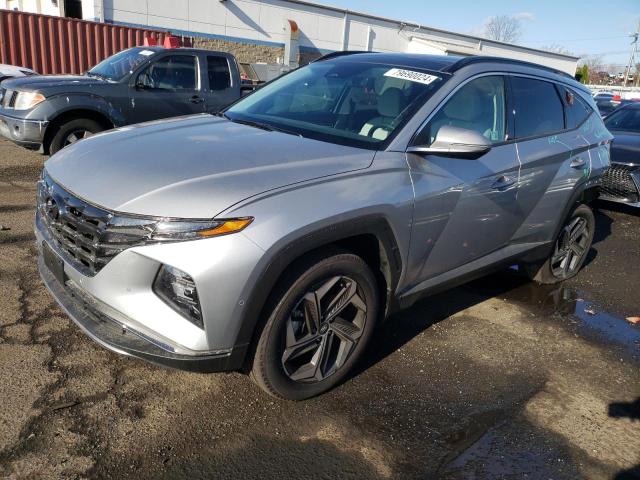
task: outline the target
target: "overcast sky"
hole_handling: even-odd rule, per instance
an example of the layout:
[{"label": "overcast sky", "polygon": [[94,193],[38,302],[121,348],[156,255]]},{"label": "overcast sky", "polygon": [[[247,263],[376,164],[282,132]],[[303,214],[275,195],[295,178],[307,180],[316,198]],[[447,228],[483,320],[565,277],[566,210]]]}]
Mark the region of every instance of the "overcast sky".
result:
[{"label": "overcast sky", "polygon": [[322,3],[364,12],[453,31],[478,35],[482,33],[484,22],[491,16],[505,14],[518,16],[522,21],[523,33],[520,44],[535,48],[552,45],[560,45],[576,55],[603,54],[605,63],[619,64],[621,70],[629,58],[631,40],[627,35],[635,31],[640,15],[640,0],[609,0],[605,1],[587,0],[451,0],[446,2],[427,0],[315,0]]}]

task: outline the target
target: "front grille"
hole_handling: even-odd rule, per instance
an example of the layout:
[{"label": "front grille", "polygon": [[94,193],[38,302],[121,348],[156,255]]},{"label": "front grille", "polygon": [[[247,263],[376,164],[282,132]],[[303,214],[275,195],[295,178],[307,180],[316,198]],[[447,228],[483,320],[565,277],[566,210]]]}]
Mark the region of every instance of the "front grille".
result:
[{"label": "front grille", "polygon": [[602,196],[610,197],[616,199],[625,200],[629,202],[638,202],[640,197],[640,193],[630,173],[637,168],[619,164],[612,164],[610,168],[605,172],[601,179],[601,192]]},{"label": "front grille", "polygon": [[45,178],[38,183],[38,210],[39,218],[49,234],[55,246],[65,259],[77,269],[87,275],[95,275],[111,258],[101,241],[101,234],[110,217],[110,213],[89,204],[67,192],[49,179]]},{"label": "front grille", "polygon": [[46,231],[47,236],[60,255],[71,265],[85,275],[92,276],[96,274],[119,253],[132,246],[144,244],[152,230],[153,220],[129,218],[124,223],[123,218],[113,213],[92,205],[70,193],[54,182],[45,172],[42,179],[38,182],[38,202],[37,211],[38,221]]},{"label": "front grille", "polygon": [[15,91],[7,89],[2,89],[2,97],[0,101],[0,105],[5,108],[11,108],[14,106],[16,93]]}]

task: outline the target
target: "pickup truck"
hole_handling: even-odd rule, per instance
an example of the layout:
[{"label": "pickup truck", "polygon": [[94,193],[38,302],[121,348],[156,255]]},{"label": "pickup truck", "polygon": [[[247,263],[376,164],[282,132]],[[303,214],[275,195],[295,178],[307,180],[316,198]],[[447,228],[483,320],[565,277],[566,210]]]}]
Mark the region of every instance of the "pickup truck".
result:
[{"label": "pickup truck", "polygon": [[52,75],[15,78],[3,81],[0,85],[0,134],[19,145],[48,154],[53,154],[70,144],[99,132],[116,127],[169,117],[201,113],[216,113],[239,98],[246,87],[242,87],[238,64],[234,56],[228,53],[187,48],[171,49],[154,47],[136,47],[124,50],[104,60],[82,75]]}]

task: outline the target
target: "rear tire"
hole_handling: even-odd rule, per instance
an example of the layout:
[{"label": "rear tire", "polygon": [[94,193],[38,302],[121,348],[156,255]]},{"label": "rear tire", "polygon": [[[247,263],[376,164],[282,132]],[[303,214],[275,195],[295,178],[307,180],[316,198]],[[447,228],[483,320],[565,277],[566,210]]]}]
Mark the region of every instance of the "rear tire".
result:
[{"label": "rear tire", "polygon": [[368,344],[377,319],[379,298],[376,280],[369,267],[360,257],[342,250],[333,250],[327,252],[315,254],[297,263],[287,272],[272,296],[267,308],[268,319],[258,341],[250,375],[253,381],[263,390],[274,397],[291,400],[303,400],[325,392],[343,381]]},{"label": "rear tire", "polygon": [[573,210],[555,240],[553,249],[549,257],[541,263],[523,265],[525,271],[529,278],[540,284],[555,284],[571,278],[578,274],[586,259],[592,243],[595,230],[595,218],[592,210],[588,205],[582,204]]},{"label": "rear tire", "polygon": [[68,145],[99,132],[103,131],[104,127],[94,120],[83,118],[78,118],[64,123],[57,128],[49,145],[49,154],[53,155]]}]

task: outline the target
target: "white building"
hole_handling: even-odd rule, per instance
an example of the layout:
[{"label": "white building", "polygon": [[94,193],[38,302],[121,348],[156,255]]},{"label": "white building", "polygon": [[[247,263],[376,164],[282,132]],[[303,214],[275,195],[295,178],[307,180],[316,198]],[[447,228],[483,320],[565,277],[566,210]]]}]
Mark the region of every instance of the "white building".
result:
[{"label": "white building", "polygon": [[293,21],[299,27],[299,43],[301,52],[307,50],[323,53],[340,50],[361,50],[468,55],[494,55],[539,63],[571,74],[575,73],[578,58],[571,56],[493,41],[473,36],[435,29],[409,21],[401,21],[301,0],[0,0],[0,7],[53,15],[62,15],[112,23],[172,30],[174,34],[214,38],[228,41],[283,47],[289,34],[288,21]]}]

